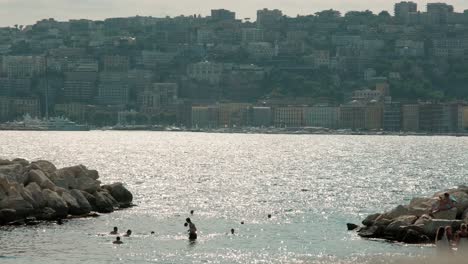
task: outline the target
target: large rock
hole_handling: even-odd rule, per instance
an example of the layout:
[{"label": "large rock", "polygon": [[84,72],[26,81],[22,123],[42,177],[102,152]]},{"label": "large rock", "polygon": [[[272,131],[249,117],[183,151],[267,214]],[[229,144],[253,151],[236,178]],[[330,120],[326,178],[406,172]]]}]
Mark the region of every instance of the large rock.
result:
[{"label": "large rock", "polygon": [[66,217],[68,214],[68,207],[66,202],[55,192],[48,189],[45,189],[42,191],[48,208],[49,207],[51,208],[56,212],[56,216],[59,217]]},{"label": "large rock", "polygon": [[132,193],[125,188],[122,183],[118,182],[110,185],[106,185],[102,186],[102,188],[108,190],[114,199],[118,202],[120,207],[126,207],[130,206],[133,199],[133,197]]},{"label": "large rock", "polygon": [[25,159],[21,158],[16,158],[12,160],[12,163],[16,163],[20,164],[24,167],[28,166],[31,163]]},{"label": "large rock", "polygon": [[13,162],[9,160],[4,159],[0,159],[0,166],[9,165],[13,164]]},{"label": "large rock", "polygon": [[430,213],[434,204],[437,203],[437,199],[433,198],[413,198],[410,203],[408,207],[409,211],[409,214],[419,216]]},{"label": "large rock", "polygon": [[372,226],[374,224],[375,220],[381,216],[381,214],[377,213],[376,214],[372,214],[367,216],[362,222],[363,225],[368,226]]},{"label": "large rock", "polygon": [[43,220],[48,221],[55,220],[58,218],[55,210],[49,207],[44,207],[36,216],[36,218],[39,220]]},{"label": "large rock", "polygon": [[39,160],[37,161],[31,162],[30,166],[32,170],[33,169],[38,169],[49,175],[56,171],[57,170],[56,166],[52,163],[48,161],[44,160]]},{"label": "large rock", "polygon": [[92,209],[92,207],[85,196],[83,195],[82,191],[78,190],[74,189],[76,190],[71,190],[70,193],[76,200],[80,208],[81,212],[80,214],[85,214],[89,213]]},{"label": "large rock", "polygon": [[416,221],[415,221],[413,225],[418,226],[423,226],[427,224],[428,222],[432,221],[432,217],[426,214],[421,215]]},{"label": "large rock", "polygon": [[381,238],[383,234],[384,229],[383,227],[374,225],[375,226],[366,227],[362,228],[358,233],[359,236],[366,238]]},{"label": "large rock", "polygon": [[393,234],[400,231],[403,228],[413,224],[418,218],[417,216],[411,215],[405,215],[395,218],[385,229],[385,233],[388,234]]},{"label": "large rock", "polygon": [[92,193],[96,192],[100,186],[100,181],[96,180],[98,176],[96,171],[92,171],[88,170],[85,166],[81,165],[76,166],[61,168],[49,176],[56,185],[66,189],[77,189],[85,191]]},{"label": "large rock", "polygon": [[24,168],[21,164],[15,163],[11,163],[13,164],[5,165],[0,165],[0,174],[2,174],[6,176],[11,180],[15,180],[16,182],[16,177],[17,175],[21,175],[23,172]]},{"label": "large rock", "polygon": [[17,219],[17,217],[16,210],[12,209],[1,209],[0,212],[0,224],[5,224],[13,221]]},{"label": "large rock", "polygon": [[97,211],[96,201],[96,197],[93,195],[85,191],[81,191],[79,190],[81,193],[86,199],[91,206],[93,211]]},{"label": "large rock", "polygon": [[45,189],[54,190],[55,188],[55,184],[45,175],[43,171],[39,170],[30,170],[29,172],[29,176],[27,182],[27,184],[29,184],[33,182],[37,183],[41,188],[41,189]]},{"label": "large rock", "polygon": [[12,209],[16,211],[16,215],[20,217],[23,217],[31,215],[34,211],[34,208],[31,203],[27,202],[21,195],[11,195],[7,197],[0,201],[0,209]]},{"label": "large rock", "polygon": [[79,204],[75,198],[71,194],[67,192],[63,192],[61,195],[62,199],[66,202],[69,209],[69,214],[74,215],[80,215],[90,212],[80,208]]},{"label": "large rock", "polygon": [[467,209],[468,209],[468,194],[462,191],[457,191],[459,192],[454,192],[450,195],[453,197],[457,200],[457,203],[454,205],[457,207],[459,216],[460,215],[464,213],[463,212]]},{"label": "large rock", "polygon": [[42,191],[38,184],[34,182],[33,182],[26,186],[26,188],[30,193],[36,204],[35,208],[42,208],[46,206],[46,202],[43,195]]},{"label": "large rock", "polygon": [[454,229],[452,230],[457,230],[463,222],[464,221],[458,220],[453,220],[435,219],[431,219],[433,220],[427,222],[424,226],[422,226],[424,233],[425,234],[431,238],[435,237],[437,231],[439,227],[443,227],[450,226]]},{"label": "large rock", "polygon": [[98,212],[103,213],[109,213],[114,211],[114,207],[117,205],[118,207],[118,204],[108,192],[104,191],[100,191],[93,194],[96,199],[96,208]]},{"label": "large rock", "polygon": [[457,208],[453,208],[449,210],[440,211],[436,213],[433,214],[434,217],[432,218],[437,219],[442,219],[451,220],[455,220],[458,213],[458,209]]},{"label": "large rock", "polygon": [[394,219],[401,216],[410,214],[409,213],[409,211],[408,207],[400,205],[399,205],[387,213],[386,211],[381,217],[382,218],[390,219]]}]

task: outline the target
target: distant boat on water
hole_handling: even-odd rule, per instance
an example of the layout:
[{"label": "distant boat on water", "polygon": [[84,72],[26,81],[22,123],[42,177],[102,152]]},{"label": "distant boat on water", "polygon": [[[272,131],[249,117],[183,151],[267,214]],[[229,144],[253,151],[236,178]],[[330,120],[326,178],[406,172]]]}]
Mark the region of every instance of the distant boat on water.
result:
[{"label": "distant boat on water", "polygon": [[89,131],[90,129],[88,125],[84,125],[78,124],[64,117],[54,117],[43,119],[36,118],[32,118],[29,114],[24,115],[22,120],[12,121],[14,122],[8,122],[0,125],[0,130],[24,130],[47,131]]}]

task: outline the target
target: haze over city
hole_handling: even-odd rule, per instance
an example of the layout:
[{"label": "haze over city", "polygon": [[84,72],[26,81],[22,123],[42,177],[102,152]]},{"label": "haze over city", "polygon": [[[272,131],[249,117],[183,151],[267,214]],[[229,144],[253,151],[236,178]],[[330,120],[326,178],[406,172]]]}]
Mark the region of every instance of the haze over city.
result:
[{"label": "haze over city", "polygon": [[[214,8],[225,8],[236,12],[239,18],[255,18],[256,10],[263,8],[279,8],[288,16],[295,16],[299,14],[310,14],[327,9],[334,9],[344,12],[352,10],[360,11],[369,9],[374,12],[385,10],[392,11],[394,4],[399,1],[387,0],[331,0],[327,1],[319,0],[256,0],[240,1],[218,0],[206,0],[202,1],[186,0],[171,1],[137,0],[82,0],[78,1],[68,0],[0,0],[0,26],[19,24],[29,25],[44,18],[52,17],[58,20],[85,18],[96,20],[113,17],[126,17],[138,15],[145,16],[170,16],[198,14],[209,15],[210,10]],[[455,6],[458,13],[468,8],[468,1],[462,0],[443,1]],[[420,10],[424,10],[427,3],[432,1],[415,0]]]}]

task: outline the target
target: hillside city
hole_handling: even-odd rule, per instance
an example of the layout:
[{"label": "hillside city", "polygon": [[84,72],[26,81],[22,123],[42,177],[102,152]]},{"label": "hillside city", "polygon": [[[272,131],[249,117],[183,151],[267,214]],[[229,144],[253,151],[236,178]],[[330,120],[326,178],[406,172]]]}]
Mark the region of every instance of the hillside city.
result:
[{"label": "hillside city", "polygon": [[468,10],[456,13],[453,6],[443,3],[432,3],[420,8],[413,2],[395,3],[393,15],[386,11],[375,14],[370,11],[353,11],[343,14],[332,9],[305,16],[287,17],[279,10],[259,9],[255,20],[237,18],[235,13],[225,9],[211,10],[211,16],[145,17],[111,18],[100,21],[84,20],[57,21],[52,18],[39,21],[33,25],[18,25],[0,28],[0,122],[12,121],[26,114],[35,117],[63,116],[78,123],[99,127],[119,125],[169,125],[188,128],[291,127],[316,127],[370,131],[421,131],[435,133],[464,132],[468,127],[468,43]]}]

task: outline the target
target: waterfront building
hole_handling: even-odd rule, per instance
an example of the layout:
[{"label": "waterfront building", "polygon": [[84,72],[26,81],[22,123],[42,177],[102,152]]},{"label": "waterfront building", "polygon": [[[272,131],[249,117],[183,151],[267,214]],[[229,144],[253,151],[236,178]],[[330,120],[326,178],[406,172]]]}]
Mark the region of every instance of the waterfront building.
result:
[{"label": "waterfront building", "polygon": [[355,100],[340,106],[340,128],[356,130],[360,129],[364,129],[366,126],[366,107],[364,103]]},{"label": "waterfront building", "polygon": [[438,133],[443,133],[448,132],[447,111],[444,111],[444,105],[437,103],[423,103],[419,105],[419,126],[420,130],[427,132]]},{"label": "waterfront building", "polygon": [[[140,111],[143,113],[150,115],[159,115],[162,110],[162,103],[161,96],[162,98],[161,89],[166,85],[162,83],[155,83],[150,87],[146,88],[140,95],[139,101],[140,103]],[[168,84],[167,85],[171,86],[174,84]],[[177,86],[176,83],[175,86]]]},{"label": "waterfront building", "polygon": [[404,104],[406,105],[402,105],[402,127],[403,131],[408,131],[415,132],[419,131],[420,127],[419,126],[419,104]]},{"label": "waterfront building", "polygon": [[55,115],[58,116],[63,116],[69,118],[70,120],[82,123],[86,122],[87,112],[87,105],[80,103],[67,103],[65,104],[55,104],[54,109]]},{"label": "waterfront building", "polygon": [[241,127],[249,125],[249,111],[252,104],[242,103],[223,103],[219,105],[219,125],[222,127]]},{"label": "waterfront building", "polygon": [[368,104],[367,104],[365,108],[365,129],[368,130],[381,130],[383,127],[383,107],[381,103],[376,102],[372,102]]},{"label": "waterfront building", "polygon": [[35,98],[12,98],[11,101],[11,111],[13,115],[13,117],[20,117],[26,114],[28,114],[32,117],[39,117],[41,116],[40,111],[40,106],[39,99]]},{"label": "waterfront building", "polygon": [[9,97],[0,96],[0,121],[6,121],[10,118],[11,110],[11,101]]},{"label": "waterfront building", "polygon": [[401,104],[397,102],[390,102],[392,103],[387,103],[384,105],[383,122],[383,129],[386,131],[400,131],[402,127],[402,113]]},{"label": "waterfront building", "polygon": [[321,127],[326,128],[335,129],[339,127],[340,119],[340,108],[331,106],[316,106],[312,107],[308,107],[304,108],[304,125],[310,127]]},{"label": "waterfront building", "polygon": [[31,79],[29,78],[10,78],[6,77],[8,78],[0,78],[0,96],[27,96],[30,94],[31,90]]},{"label": "waterfront building", "polygon": [[257,107],[252,107],[251,111],[252,115],[252,119],[251,125],[255,127],[267,127],[271,126],[272,122],[272,111],[271,107],[263,107],[255,106]]},{"label": "waterfront building", "polygon": [[286,107],[278,107],[274,109],[274,113],[273,117],[274,121],[274,126],[279,127],[302,127],[303,125],[303,112],[304,107],[294,106],[288,106]]},{"label": "waterfront building", "polygon": [[192,128],[217,128],[219,127],[218,123],[219,115],[219,107],[215,105],[213,106],[192,106]]}]

